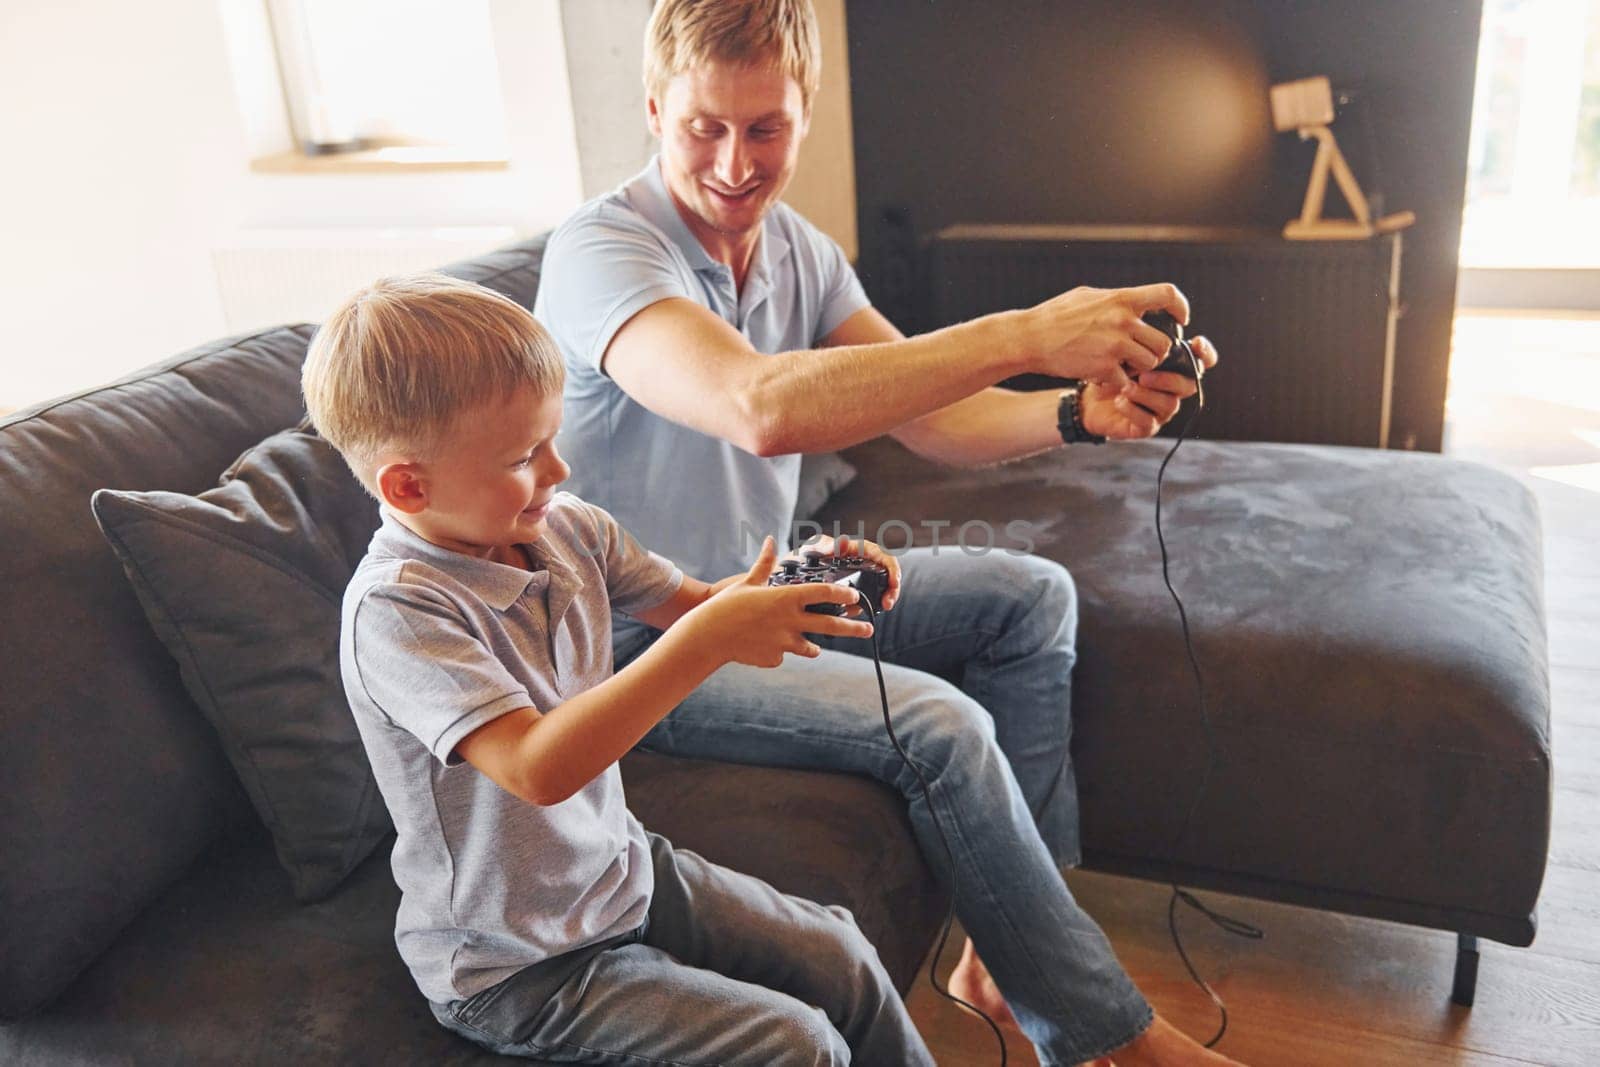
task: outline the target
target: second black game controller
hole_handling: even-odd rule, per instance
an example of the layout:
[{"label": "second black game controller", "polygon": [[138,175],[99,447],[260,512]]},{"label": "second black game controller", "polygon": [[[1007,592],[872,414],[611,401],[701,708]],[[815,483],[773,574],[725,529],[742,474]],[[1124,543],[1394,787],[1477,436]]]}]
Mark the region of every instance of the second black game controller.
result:
[{"label": "second black game controller", "polygon": [[1183,326],[1169,313],[1162,311],[1146,312],[1142,317],[1145,322],[1156,327],[1169,338],[1170,344],[1166,357],[1152,370],[1179,374],[1197,381],[1204,372],[1191,344],[1185,339]]},{"label": "second black game controller", "polygon": [[[883,597],[888,588],[888,570],[880,564],[861,556],[832,556],[817,550],[803,552],[803,559],[785,559],[767,581],[769,586],[782,586],[827,583],[839,584],[855,589],[859,597],[869,601],[874,612],[881,610]],[[837,616],[845,614],[850,605],[834,603],[812,603],[805,610],[815,613]]]}]

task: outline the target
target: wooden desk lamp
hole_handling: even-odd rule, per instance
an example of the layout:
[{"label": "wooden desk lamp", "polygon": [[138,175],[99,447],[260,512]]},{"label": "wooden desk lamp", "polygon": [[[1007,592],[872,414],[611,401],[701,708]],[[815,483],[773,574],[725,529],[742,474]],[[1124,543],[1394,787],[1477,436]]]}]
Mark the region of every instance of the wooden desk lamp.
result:
[{"label": "wooden desk lamp", "polygon": [[[1330,82],[1322,76],[1271,86],[1270,93],[1272,115],[1277,131],[1297,130],[1302,140],[1317,139],[1318,146],[1300,218],[1287,223],[1283,231],[1285,238],[1306,240],[1361,239],[1410,227],[1417,220],[1411,211],[1395,213],[1373,220],[1367,200],[1328,127],[1335,117]],[[1323,219],[1322,215],[1330,169],[1354,216],[1350,219]]]}]

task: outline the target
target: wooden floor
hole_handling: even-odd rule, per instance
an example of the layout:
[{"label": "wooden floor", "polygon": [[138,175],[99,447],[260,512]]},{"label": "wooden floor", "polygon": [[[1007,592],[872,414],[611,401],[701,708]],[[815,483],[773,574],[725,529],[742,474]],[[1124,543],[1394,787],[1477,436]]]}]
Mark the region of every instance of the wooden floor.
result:
[{"label": "wooden floor", "polygon": [[[1483,941],[1477,1003],[1470,1011],[1448,1003],[1455,941],[1445,933],[1210,894],[1228,912],[1266,929],[1267,939],[1253,943],[1222,935],[1203,920],[1184,920],[1185,946],[1228,1004],[1231,1024],[1219,1050],[1255,1065],[1340,1065],[1485,1064],[1600,1065],[1600,316],[1560,319],[1464,313],[1456,322],[1445,452],[1515,470],[1537,494],[1544,518],[1556,788],[1551,857],[1539,908],[1539,933],[1534,946],[1521,950]],[[1184,974],[1165,928],[1167,888],[1126,879],[1074,871],[1069,883],[1088,911],[1102,923],[1128,969],[1161,1013],[1192,1034],[1207,1037],[1216,1029],[1215,1010]],[[995,1041],[985,1026],[938,998],[923,981],[911,999],[913,1015],[941,1064],[965,1066],[998,1063]],[[1012,1038],[1010,1063],[1031,1066],[1037,1062],[1025,1040]],[[946,951],[945,973],[957,953]]]}]

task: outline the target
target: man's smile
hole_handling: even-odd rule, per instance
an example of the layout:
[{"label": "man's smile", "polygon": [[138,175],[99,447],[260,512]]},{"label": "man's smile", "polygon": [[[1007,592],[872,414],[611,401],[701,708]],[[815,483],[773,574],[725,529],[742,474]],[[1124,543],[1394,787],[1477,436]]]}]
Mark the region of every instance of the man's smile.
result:
[{"label": "man's smile", "polygon": [[746,200],[762,186],[763,182],[757,181],[740,190],[728,191],[709,184],[703,184],[705,188],[717,198],[733,203],[739,203]]}]

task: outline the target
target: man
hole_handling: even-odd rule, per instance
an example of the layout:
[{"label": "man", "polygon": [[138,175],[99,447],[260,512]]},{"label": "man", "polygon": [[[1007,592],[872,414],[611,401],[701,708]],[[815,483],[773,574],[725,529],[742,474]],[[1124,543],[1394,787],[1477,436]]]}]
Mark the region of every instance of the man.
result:
[{"label": "man", "polygon": [[[992,464],[1082,440],[1147,438],[1175,414],[1194,385],[1179,375],[1148,373],[1166,352],[1167,338],[1139,316],[1160,308],[1187,322],[1187,302],[1173,286],[1070,291],[1042,304],[907,339],[870,305],[841,249],[778,199],[794,171],[820,69],[816,24],[808,0],[661,0],[646,32],[647,117],[661,152],[632,182],[586,205],[551,238],[536,310],[561,347],[569,369],[562,449],[585,474],[575,489],[699,578],[750,566],[749,532],[787,530],[793,515],[801,453],[831,450],[888,433],[920,455],[956,465]],[[924,855],[950,878],[969,941],[950,983],[953,992],[1025,1031],[1046,1064],[1087,1062],[1114,1053],[1118,1064],[1227,1063],[1154,1016],[1059,873],[1079,860],[1076,793],[1068,753],[1076,593],[1062,568],[1034,557],[912,552],[902,558],[907,603],[877,620],[896,731],[930,784],[931,806],[891,746],[876,712],[874,670],[862,643],[822,639],[823,655],[764,673],[733,667],[718,672],[647,736],[647,746],[677,755],[870,773],[904,792]],[[994,384],[1023,370],[1081,379],[1082,390],[1022,394]],[[637,624],[616,631],[617,663],[636,657],[655,635]],[[933,673],[954,666],[962,673],[959,689]],[[1194,346],[1207,367],[1218,355],[1202,338]],[[946,858],[937,827],[949,837],[955,863]]]}]

